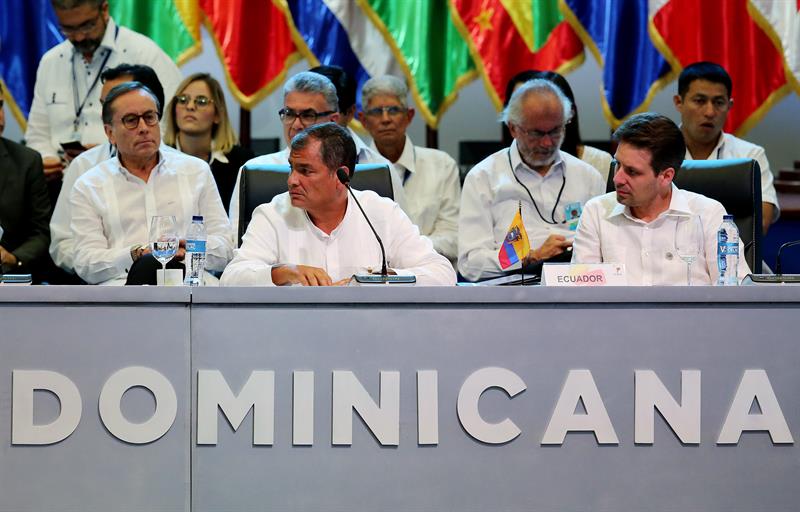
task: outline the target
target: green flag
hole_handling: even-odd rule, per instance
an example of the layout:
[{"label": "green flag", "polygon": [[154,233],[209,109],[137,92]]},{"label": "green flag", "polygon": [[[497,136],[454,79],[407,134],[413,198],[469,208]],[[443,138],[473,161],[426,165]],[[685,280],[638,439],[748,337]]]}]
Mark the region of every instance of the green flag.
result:
[{"label": "green flag", "polygon": [[199,53],[201,49],[199,29],[199,8],[196,0],[148,0],[144,2],[140,0],[114,0],[110,3],[110,12],[117,24],[124,26],[149,37],[166,53],[175,61],[180,64]]},{"label": "green flag", "polygon": [[465,85],[477,77],[477,72],[468,47],[451,19],[447,3],[441,0],[357,0],[360,6],[383,35],[404,71],[416,103],[428,125],[435,128],[438,124],[441,116],[457,97],[458,91]]}]

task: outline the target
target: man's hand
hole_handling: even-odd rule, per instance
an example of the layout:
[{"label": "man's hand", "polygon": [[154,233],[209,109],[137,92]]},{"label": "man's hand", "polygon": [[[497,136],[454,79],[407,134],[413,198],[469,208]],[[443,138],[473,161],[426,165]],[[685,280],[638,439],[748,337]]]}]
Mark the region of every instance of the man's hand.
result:
[{"label": "man's hand", "polygon": [[50,156],[43,158],[43,169],[45,178],[47,182],[58,181],[62,179],[64,166],[60,158],[55,156]]},{"label": "man's hand", "polygon": [[271,271],[273,284],[280,286],[294,284],[300,284],[306,286],[331,286],[333,283],[331,278],[324,270],[320,268],[302,265],[283,265],[273,267]]},{"label": "man's hand", "polygon": [[523,266],[552,258],[563,253],[565,249],[572,246],[572,242],[567,240],[563,235],[549,235],[540,248],[531,250],[527,256],[523,258]]},{"label": "man's hand", "polygon": [[186,244],[186,240],[184,239],[180,239],[179,242],[179,247],[173,259],[179,261],[183,261],[185,258],[186,250],[185,248]]},{"label": "man's hand", "polygon": [[15,255],[4,248],[4,247],[0,246],[0,265],[4,265],[8,267],[15,267],[18,261]]}]

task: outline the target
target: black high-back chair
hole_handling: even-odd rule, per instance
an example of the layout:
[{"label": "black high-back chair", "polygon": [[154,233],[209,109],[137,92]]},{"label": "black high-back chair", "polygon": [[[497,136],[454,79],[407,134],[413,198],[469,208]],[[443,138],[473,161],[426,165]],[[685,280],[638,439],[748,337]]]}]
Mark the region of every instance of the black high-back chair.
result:
[{"label": "black high-back chair", "polygon": [[[755,273],[762,273],[762,257],[761,253],[762,233],[762,208],[760,166],[754,159],[730,159],[728,160],[685,160],[674,178],[675,185],[679,188],[701,194],[720,202],[729,214],[733,215],[745,248],[745,258],[751,270]],[[607,191],[614,191],[613,178],[615,170],[613,164],[607,181]]]},{"label": "black high-back chair", "polygon": [[[237,238],[237,245],[241,245],[242,238],[251,219],[253,211],[261,204],[268,203],[277,195],[287,191],[287,182],[289,171],[289,165],[270,164],[247,165],[242,168],[239,186],[239,218]],[[394,199],[391,176],[389,166],[382,164],[357,164],[351,180],[351,187],[357,190],[371,190],[384,197]]]}]

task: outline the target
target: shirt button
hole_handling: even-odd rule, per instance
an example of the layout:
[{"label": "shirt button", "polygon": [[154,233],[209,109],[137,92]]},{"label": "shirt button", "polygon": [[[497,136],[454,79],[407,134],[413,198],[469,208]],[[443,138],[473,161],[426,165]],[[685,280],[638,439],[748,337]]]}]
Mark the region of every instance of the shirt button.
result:
[{"label": "shirt button", "polygon": [[673,258],[673,254],[670,252],[666,252],[665,256],[667,260],[672,260]]}]

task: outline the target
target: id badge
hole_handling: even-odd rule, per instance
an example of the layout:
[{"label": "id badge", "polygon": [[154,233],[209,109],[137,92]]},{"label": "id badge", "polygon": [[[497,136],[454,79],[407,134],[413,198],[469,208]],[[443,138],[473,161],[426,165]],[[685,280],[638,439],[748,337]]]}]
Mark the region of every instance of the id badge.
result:
[{"label": "id badge", "polygon": [[582,206],[580,202],[573,202],[575,203],[570,203],[565,206],[565,216],[568,227],[570,230],[575,231],[577,228],[578,224],[582,211]]}]

